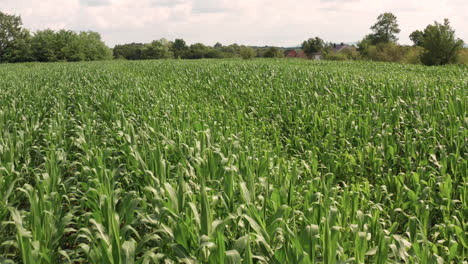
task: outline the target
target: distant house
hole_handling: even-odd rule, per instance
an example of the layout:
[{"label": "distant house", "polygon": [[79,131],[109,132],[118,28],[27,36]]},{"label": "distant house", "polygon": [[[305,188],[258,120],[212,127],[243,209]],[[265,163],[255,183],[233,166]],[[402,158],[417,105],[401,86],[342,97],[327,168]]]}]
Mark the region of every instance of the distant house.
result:
[{"label": "distant house", "polygon": [[322,54],[323,56],[322,52],[316,52],[318,53],[314,53],[311,55],[311,59],[317,60],[321,60],[322,58]]},{"label": "distant house", "polygon": [[307,59],[307,56],[304,52],[300,51],[302,52],[298,52],[296,57],[299,58]]},{"label": "distant house", "polygon": [[[348,49],[351,50],[355,49],[355,47],[342,43],[340,44],[333,44],[331,48],[331,51],[336,53],[341,52]],[[311,58],[316,60],[320,60],[323,58],[323,54],[321,51],[313,54],[312,54]]]},{"label": "distant house", "polygon": [[[286,58],[300,58],[307,59],[309,58],[315,60],[319,60],[323,59],[323,54],[321,51],[316,53],[314,53],[309,57],[302,51],[297,51],[293,49],[289,50],[286,50],[284,54]],[[331,48],[332,53],[333,52],[340,52],[347,49],[355,49],[355,47],[342,43],[340,44],[333,44]]]},{"label": "distant house", "polygon": [[342,51],[346,49],[354,49],[354,47],[346,44],[340,43],[342,44],[336,45],[338,44],[333,44],[333,48],[331,49],[335,52],[339,52]]},{"label": "distant house", "polygon": [[295,50],[287,50],[285,53],[285,57],[288,58],[300,58],[307,59],[307,55],[303,52],[301,51],[299,52]]},{"label": "distant house", "polygon": [[285,51],[285,57],[288,58],[296,58],[297,54],[298,53],[294,50],[289,50]]}]

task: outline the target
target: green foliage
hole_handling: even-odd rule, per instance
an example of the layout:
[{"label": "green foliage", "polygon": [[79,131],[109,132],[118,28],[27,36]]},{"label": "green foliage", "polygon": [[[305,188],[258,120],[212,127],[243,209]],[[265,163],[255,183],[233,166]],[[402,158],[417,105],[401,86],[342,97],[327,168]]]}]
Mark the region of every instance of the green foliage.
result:
[{"label": "green foliage", "polygon": [[56,42],[56,36],[54,31],[49,29],[50,30],[37,31],[31,41],[33,54],[36,60],[42,62],[48,62],[48,61],[52,62],[57,61],[57,54],[55,53],[61,52],[61,49],[66,47],[57,47]]},{"label": "green foliage", "polygon": [[359,58],[376,61],[395,62],[405,63],[412,64],[421,64],[421,60],[420,60],[423,49],[417,46],[402,46],[391,42],[374,45],[371,44],[365,40],[364,40],[359,43],[359,48],[358,50],[360,54]]},{"label": "green foliage", "polygon": [[377,61],[396,62],[402,61],[402,60],[404,56],[404,52],[402,48],[396,44],[392,43],[393,42],[389,42],[387,43],[381,43],[375,46],[370,46],[368,49],[367,54],[367,58]]},{"label": "green foliage", "polygon": [[48,29],[49,30],[37,31],[34,35],[31,40],[32,53],[35,60],[42,62],[69,61],[83,61],[104,60],[111,59],[112,57],[110,49],[103,43],[99,34],[95,32],[81,32],[78,34],[72,31],[62,30],[58,31],[58,32]]},{"label": "green foliage", "polygon": [[461,48],[458,58],[458,63],[466,65],[468,65],[468,48],[463,48],[462,50]]},{"label": "green foliage", "polygon": [[356,60],[361,59],[361,57],[358,51],[353,47],[351,48],[346,48],[338,52],[333,51],[329,49],[325,52],[324,51],[323,58],[326,60],[335,60],[339,61],[350,60]]},{"label": "green foliage", "polygon": [[174,58],[174,54],[170,50],[170,46],[166,43],[165,45],[163,41],[153,41],[153,42],[144,46],[141,51],[141,59],[167,59]]},{"label": "green foliage", "polygon": [[282,58],[284,57],[284,53],[279,48],[273,47],[271,47],[267,49],[263,55],[263,57],[270,58]]},{"label": "green foliage", "polygon": [[414,46],[422,46],[424,37],[424,32],[420,31],[421,30],[417,30],[413,32],[412,32],[409,37],[412,42],[413,40]]},{"label": "green foliage", "polygon": [[244,46],[243,46],[241,47],[240,48],[240,54],[241,58],[245,60],[254,58],[255,57],[257,53],[256,52],[253,48]]},{"label": "green foliage", "polygon": [[301,47],[304,52],[310,57],[311,56],[315,53],[321,52],[325,45],[324,41],[320,38],[318,37],[314,37],[316,38],[310,38],[307,40],[303,42]]},{"label": "green foliage", "polygon": [[0,262],[5,263],[381,263],[462,263],[468,258],[467,214],[468,194],[466,120],[468,96],[466,66],[430,67],[389,63],[258,59],[250,61],[230,60],[166,61],[108,61],[93,63],[17,64],[0,66],[0,196]]},{"label": "green foliage", "polygon": [[200,43],[195,43],[197,44],[192,44],[188,50],[187,50],[183,56],[183,58],[188,59],[193,59],[212,58],[222,58],[223,56],[222,52],[219,50],[212,47],[206,46],[205,45]]},{"label": "green foliage", "polygon": [[377,21],[370,29],[374,32],[368,36],[370,39],[372,44],[375,45],[383,43],[387,43],[391,42],[395,43],[399,40],[396,35],[401,32],[400,31],[396,16],[392,13],[383,13],[378,16]]},{"label": "green foliage", "polygon": [[421,56],[424,50],[422,47],[416,46],[411,47],[405,46],[407,47],[402,47],[403,53],[403,58],[401,62],[411,64],[421,64]]},{"label": "green foliage", "polygon": [[181,58],[188,48],[185,41],[182,39],[175,39],[171,49],[173,53],[175,58]]},{"label": "green foliage", "polygon": [[117,45],[115,46],[113,50],[113,54],[114,58],[119,59],[138,60],[142,59],[142,51],[145,46],[144,44],[140,43],[129,43],[131,44]]},{"label": "green foliage", "polygon": [[106,60],[112,58],[112,52],[104,43],[98,33],[94,32],[81,32],[78,34],[74,32],[65,30],[61,30],[57,32],[49,29],[38,31],[31,36],[28,30],[22,28],[21,18],[19,16],[9,15],[0,12],[0,62],[16,62],[37,61],[44,62],[67,61],[81,61]]},{"label": "green foliage", "polygon": [[462,40],[455,37],[455,32],[450,26],[449,20],[445,19],[443,25],[435,21],[433,25],[429,25],[424,29],[421,45],[424,49],[424,53],[422,54],[421,61],[426,65],[441,65],[455,63],[460,51],[463,47],[464,43]]},{"label": "green foliage", "polygon": [[4,13],[0,11],[0,62],[24,62],[32,60],[30,50],[30,34],[28,30],[22,28],[22,21],[19,16],[11,15]]}]

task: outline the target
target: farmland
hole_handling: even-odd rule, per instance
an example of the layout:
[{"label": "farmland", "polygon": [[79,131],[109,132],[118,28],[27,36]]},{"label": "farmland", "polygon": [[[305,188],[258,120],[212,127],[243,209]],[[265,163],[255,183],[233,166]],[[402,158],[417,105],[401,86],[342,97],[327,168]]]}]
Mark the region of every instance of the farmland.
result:
[{"label": "farmland", "polygon": [[468,218],[467,133],[468,72],[466,67],[430,67],[368,62],[316,62],[303,60],[209,60],[191,61],[170,60],[160,61],[33,64],[0,65],[0,243],[0,263],[403,263],[468,263]]}]

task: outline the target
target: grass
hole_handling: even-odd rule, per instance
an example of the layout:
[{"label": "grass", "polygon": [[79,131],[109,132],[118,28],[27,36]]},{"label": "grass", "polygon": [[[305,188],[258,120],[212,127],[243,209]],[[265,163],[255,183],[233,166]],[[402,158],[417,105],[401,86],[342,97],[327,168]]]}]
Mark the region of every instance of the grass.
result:
[{"label": "grass", "polygon": [[430,67],[368,62],[316,62],[297,60],[222,60],[32,64],[0,65],[0,263],[403,263],[467,263],[468,253],[467,130],[468,74],[464,67]]}]

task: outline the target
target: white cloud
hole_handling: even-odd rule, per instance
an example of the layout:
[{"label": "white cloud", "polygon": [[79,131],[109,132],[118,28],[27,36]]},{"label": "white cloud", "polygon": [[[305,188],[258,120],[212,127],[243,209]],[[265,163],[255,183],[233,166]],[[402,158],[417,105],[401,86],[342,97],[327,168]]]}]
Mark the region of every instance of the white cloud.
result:
[{"label": "white cloud", "polygon": [[303,39],[318,35],[327,41],[342,42],[357,41],[370,31],[369,27],[373,24],[380,13],[388,11],[393,12],[398,18],[402,31],[399,36],[401,43],[409,43],[408,34],[417,29],[423,29],[427,24],[449,18],[459,37],[468,42],[468,21],[466,17],[468,10],[468,0],[394,0],[390,1],[380,0],[299,0],[292,3],[281,0],[117,0],[0,0],[0,11],[22,15],[25,26],[33,30],[48,28],[58,29],[65,28],[75,30],[92,30],[100,32],[109,45],[132,42],[146,42],[163,37],[170,39],[182,37],[189,43],[200,42],[213,45],[217,40],[225,44],[234,43],[257,45],[279,45],[288,46],[300,44]]}]

